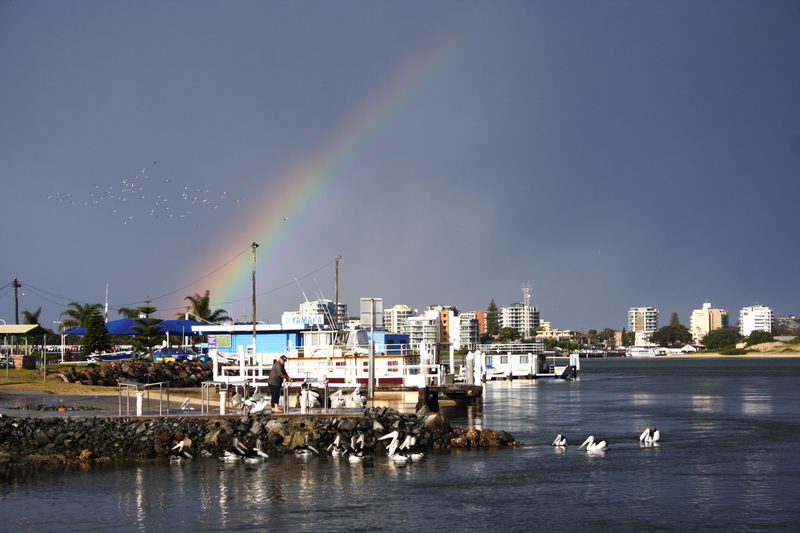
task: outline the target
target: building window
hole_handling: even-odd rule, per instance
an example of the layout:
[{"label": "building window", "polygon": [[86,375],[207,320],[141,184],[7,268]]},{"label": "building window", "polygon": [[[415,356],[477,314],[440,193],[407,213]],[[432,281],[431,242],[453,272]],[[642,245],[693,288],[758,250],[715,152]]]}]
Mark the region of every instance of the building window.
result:
[{"label": "building window", "polygon": [[529,363],[529,359],[527,355],[522,355],[524,356],[520,356],[520,363],[523,364],[527,364]]},{"label": "building window", "polygon": [[346,365],[345,361],[335,361],[335,366],[338,367],[342,367],[346,366]]},{"label": "building window", "polygon": [[491,356],[487,356],[485,359],[487,367],[488,366],[492,366],[493,364],[493,357]]},{"label": "building window", "polygon": [[500,356],[500,364],[508,364],[508,356]]}]

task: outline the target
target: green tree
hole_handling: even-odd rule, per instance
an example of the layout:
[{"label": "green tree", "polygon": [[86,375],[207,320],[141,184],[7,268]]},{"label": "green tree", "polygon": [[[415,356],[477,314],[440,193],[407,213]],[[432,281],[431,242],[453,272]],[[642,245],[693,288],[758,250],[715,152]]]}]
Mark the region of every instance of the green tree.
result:
[{"label": "green tree", "polygon": [[669,325],[674,327],[681,326],[678,313],[676,312],[672,312],[671,314],[670,321]]},{"label": "green tree", "polygon": [[108,350],[112,344],[102,315],[99,306],[91,311],[86,319],[86,333],[83,339],[82,354],[87,355],[97,352],[102,352]]},{"label": "green tree", "polygon": [[635,332],[629,332],[623,327],[621,336],[622,338],[622,346],[633,346],[635,343]]},{"label": "green tree", "polygon": [[685,326],[679,324],[675,326],[670,325],[660,328],[653,333],[651,337],[651,341],[661,346],[668,347],[673,347],[687,344],[691,342],[692,338],[691,334]]},{"label": "green tree", "polygon": [[498,308],[493,298],[489,304],[487,308],[486,315],[486,327],[488,335],[496,335],[500,332],[499,321],[499,315]]},{"label": "green tree", "polygon": [[521,336],[519,331],[514,328],[507,327],[499,330],[497,338],[498,342],[510,342],[519,339]]},{"label": "green tree", "polygon": [[22,312],[23,318],[23,324],[38,324],[40,315],[42,309],[40,306],[36,311],[32,312],[25,310]]},{"label": "green tree", "polygon": [[772,333],[765,331],[760,330],[756,330],[751,332],[749,336],[746,339],[746,343],[748,346],[767,342],[772,342],[774,339]]},{"label": "green tree", "polygon": [[140,317],[136,319],[134,324],[130,328],[139,334],[133,338],[132,343],[134,349],[140,351],[151,352],[153,347],[158,344],[163,340],[164,336],[159,333],[161,328],[159,325],[163,319],[155,318],[151,318],[150,315],[156,312],[157,308],[150,305],[150,301],[146,301],[144,305],[137,308],[138,313]]},{"label": "green tree", "polygon": [[739,335],[734,329],[728,328],[720,328],[710,331],[703,339],[703,345],[709,350],[717,350],[722,348],[733,347],[739,341]]},{"label": "green tree", "polygon": [[60,318],[64,319],[63,322],[63,328],[66,330],[79,327],[87,327],[89,320],[95,312],[100,313],[101,307],[100,303],[92,304],[82,304],[78,302],[71,302],[67,307],[67,309],[61,313]]},{"label": "green tree", "polygon": [[[191,303],[189,312],[190,317],[200,321],[211,323],[217,323],[230,319],[226,310],[221,308],[211,311],[210,298],[210,291],[206,290],[204,294],[195,293],[184,298]],[[184,318],[185,313],[176,313],[177,318]]]},{"label": "green tree", "polygon": [[610,328],[604,328],[601,332],[597,334],[597,339],[602,342],[607,346],[611,348],[615,347],[615,340],[616,336],[614,330]]}]

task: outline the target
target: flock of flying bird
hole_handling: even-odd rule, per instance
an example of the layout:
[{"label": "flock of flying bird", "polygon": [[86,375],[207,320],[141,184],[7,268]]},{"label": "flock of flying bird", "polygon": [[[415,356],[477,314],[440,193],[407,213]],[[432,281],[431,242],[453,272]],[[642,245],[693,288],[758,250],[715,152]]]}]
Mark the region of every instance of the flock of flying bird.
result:
[{"label": "flock of flying bird", "polygon": [[117,185],[94,184],[92,192],[82,195],[58,191],[48,195],[47,199],[79,207],[106,206],[111,208],[111,215],[118,218],[126,225],[148,217],[164,219],[181,219],[202,213],[203,210],[213,211],[232,203],[237,205],[240,200],[231,197],[229,191],[216,192],[206,189],[175,183],[172,179],[151,177],[145,167],[133,177],[123,177]]},{"label": "flock of flying bird", "polygon": [[[647,447],[658,446],[661,438],[661,432],[656,428],[652,428],[647,427],[639,436],[639,441],[641,446]],[[579,447],[579,449],[586,448],[587,452],[592,453],[602,453],[607,449],[608,445],[607,440],[596,439],[594,435],[589,435]],[[558,434],[555,438],[551,445],[556,448],[565,449],[568,443],[565,436]]]}]

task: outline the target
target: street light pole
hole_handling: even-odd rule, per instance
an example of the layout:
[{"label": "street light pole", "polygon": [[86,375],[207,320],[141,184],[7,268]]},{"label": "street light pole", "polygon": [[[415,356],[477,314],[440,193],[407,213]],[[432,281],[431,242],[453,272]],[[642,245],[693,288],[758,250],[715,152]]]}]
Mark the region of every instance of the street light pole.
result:
[{"label": "street light pole", "polygon": [[[256,342],[257,338],[256,329],[257,328],[256,317],[256,250],[259,245],[255,242],[251,243],[252,253],[252,271],[251,275],[252,295],[252,332],[253,356],[255,359],[256,353]],[[244,379],[244,357],[242,360],[242,376]]]},{"label": "street light pole", "polygon": [[65,348],[65,333],[62,321],[53,321],[54,324],[60,324],[61,334],[61,358],[60,362],[64,364]]}]

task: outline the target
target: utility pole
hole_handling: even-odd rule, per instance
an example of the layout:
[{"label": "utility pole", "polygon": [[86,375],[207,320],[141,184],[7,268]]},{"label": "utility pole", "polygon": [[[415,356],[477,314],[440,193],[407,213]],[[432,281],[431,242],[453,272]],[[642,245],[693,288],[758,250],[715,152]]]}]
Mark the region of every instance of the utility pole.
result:
[{"label": "utility pole", "polygon": [[15,324],[19,324],[18,293],[18,289],[21,285],[16,278],[13,278],[12,284],[14,291],[15,313]]},{"label": "utility pole", "polygon": [[[254,358],[256,354],[256,250],[259,245],[255,242],[251,243],[252,253],[252,318],[253,326],[252,330],[253,356]],[[242,377],[244,378],[244,358],[243,356],[241,364]]]},{"label": "utility pole", "polygon": [[335,327],[337,331],[340,328],[339,319],[339,264],[342,256],[336,256],[335,261],[335,310],[334,308],[335,316]]}]

